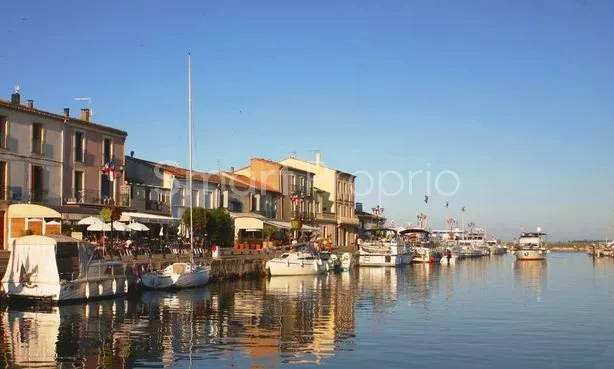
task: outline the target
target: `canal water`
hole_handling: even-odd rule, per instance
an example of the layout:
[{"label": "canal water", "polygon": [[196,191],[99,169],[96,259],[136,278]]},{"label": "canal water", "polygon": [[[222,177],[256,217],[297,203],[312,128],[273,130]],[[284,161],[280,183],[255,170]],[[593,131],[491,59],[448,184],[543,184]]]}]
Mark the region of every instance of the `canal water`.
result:
[{"label": "canal water", "polygon": [[363,268],[347,273],[318,277],[275,277],[268,280],[231,282],[176,293],[150,292],[129,298],[63,306],[51,309],[4,309],[0,314],[0,367],[18,368],[73,367],[96,368],[191,368],[300,368],[321,365],[332,368],[614,368],[614,259],[594,260],[582,253],[552,253],[546,262],[518,262],[510,255],[463,261],[453,266],[431,265],[413,265],[402,268]]}]

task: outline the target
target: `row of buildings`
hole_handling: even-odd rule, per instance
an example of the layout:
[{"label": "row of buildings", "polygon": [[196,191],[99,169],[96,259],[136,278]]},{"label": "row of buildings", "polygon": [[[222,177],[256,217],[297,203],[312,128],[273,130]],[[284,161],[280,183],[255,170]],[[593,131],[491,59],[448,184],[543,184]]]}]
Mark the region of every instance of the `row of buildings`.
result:
[{"label": "row of buildings", "polygon": [[74,223],[87,216],[98,214],[103,206],[111,204],[132,215],[132,219],[148,223],[174,222],[180,219],[192,196],[193,205],[210,209],[225,208],[235,220],[235,233],[238,238],[263,230],[265,224],[288,229],[292,220],[300,219],[305,229],[316,231],[337,246],[351,246],[355,241],[355,233],[373,218],[359,207],[357,215],[355,200],[355,175],[323,165],[319,152],[313,161],[290,157],[280,161],[273,161],[261,158],[251,158],[247,166],[216,173],[193,172],[192,194],[188,193],[188,170],[166,163],[158,163],[124,154],[128,132],[105,125],[92,122],[90,109],[81,109],[78,117],[73,117],[67,107],[60,115],[36,108],[34,100],[23,101],[17,88],[9,100],[0,99],[0,212],[2,249],[7,249],[5,209],[11,204],[20,203],[43,204],[61,213],[63,223]]}]

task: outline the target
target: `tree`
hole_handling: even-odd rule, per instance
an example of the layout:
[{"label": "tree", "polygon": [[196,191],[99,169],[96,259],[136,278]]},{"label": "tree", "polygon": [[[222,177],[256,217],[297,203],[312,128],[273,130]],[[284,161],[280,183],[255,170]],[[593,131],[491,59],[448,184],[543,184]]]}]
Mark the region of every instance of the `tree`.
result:
[{"label": "tree", "polygon": [[232,246],[234,238],[234,223],[232,218],[227,212],[222,209],[213,209],[207,211],[209,221],[207,225],[207,231],[209,239],[211,243],[219,246],[226,247]]},{"label": "tree", "polygon": [[[195,237],[198,236],[200,237],[205,235],[207,227],[207,223],[208,219],[207,212],[203,207],[197,207],[192,209],[192,221],[194,228],[193,232]],[[183,213],[182,220],[186,226],[189,230],[190,224],[190,212],[191,211],[187,210]]]},{"label": "tree", "polygon": [[277,230],[277,228],[269,224],[264,224],[263,227],[263,233],[265,240],[269,241],[273,235],[274,235]]},{"label": "tree", "polygon": [[[228,247],[232,245],[234,238],[234,223],[232,218],[227,212],[222,209],[206,209],[199,207],[193,209],[193,216],[194,236],[202,236],[206,235],[211,244]],[[190,215],[189,211],[185,211],[182,217],[183,222],[189,229],[190,221]]]}]

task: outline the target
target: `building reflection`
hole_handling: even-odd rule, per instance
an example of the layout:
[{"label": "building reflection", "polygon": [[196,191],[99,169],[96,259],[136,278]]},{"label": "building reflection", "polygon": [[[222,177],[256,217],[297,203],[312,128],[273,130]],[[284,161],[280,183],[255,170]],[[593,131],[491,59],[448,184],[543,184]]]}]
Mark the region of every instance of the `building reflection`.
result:
[{"label": "building reflection", "polygon": [[355,315],[356,285],[350,275],[346,274],[315,277],[278,278],[258,281],[242,281],[218,284],[205,289],[194,289],[176,292],[146,292],[135,298],[93,302],[55,307],[44,310],[12,309],[0,313],[0,363],[3,367],[26,368],[34,366],[60,368],[129,368],[147,365],[170,367],[183,363],[211,360],[248,360],[251,368],[270,367],[291,363],[320,363],[334,355],[337,349],[351,350],[355,327]]},{"label": "building reflection", "polygon": [[517,287],[521,289],[524,295],[533,298],[534,296],[537,302],[541,301],[541,297],[547,286],[547,261],[514,261],[514,276]]}]

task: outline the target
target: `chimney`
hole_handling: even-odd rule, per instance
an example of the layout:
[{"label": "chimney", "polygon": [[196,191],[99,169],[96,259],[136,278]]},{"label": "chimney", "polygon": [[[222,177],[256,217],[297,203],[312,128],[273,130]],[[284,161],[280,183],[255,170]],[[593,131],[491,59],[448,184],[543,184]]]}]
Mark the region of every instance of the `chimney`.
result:
[{"label": "chimney", "polygon": [[317,150],[315,157],[315,164],[318,166],[322,165],[321,164],[321,153],[318,151]]},{"label": "chimney", "polygon": [[27,99],[27,107],[30,108],[34,108],[34,100],[29,99],[28,101]]},{"label": "chimney", "polygon": [[230,169],[230,173],[233,174],[234,174],[235,170],[234,166],[231,166]]},{"label": "chimney", "polygon": [[363,204],[359,202],[358,202],[356,203],[355,204],[355,211],[358,212],[363,212]]},{"label": "chimney", "polygon": [[134,157],[134,153],[136,153],[134,151],[130,151],[130,157]]},{"label": "chimney", "polygon": [[64,116],[66,117],[70,117],[70,109],[68,108],[64,108]]},{"label": "chimney", "polygon": [[16,88],[16,92],[11,95],[11,103],[18,105],[20,104],[20,94],[18,90]]},{"label": "chimney", "polygon": [[81,109],[81,120],[89,122],[90,118],[90,109],[86,108],[82,108],[84,109]]}]

